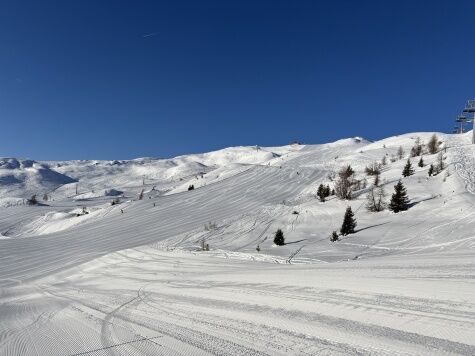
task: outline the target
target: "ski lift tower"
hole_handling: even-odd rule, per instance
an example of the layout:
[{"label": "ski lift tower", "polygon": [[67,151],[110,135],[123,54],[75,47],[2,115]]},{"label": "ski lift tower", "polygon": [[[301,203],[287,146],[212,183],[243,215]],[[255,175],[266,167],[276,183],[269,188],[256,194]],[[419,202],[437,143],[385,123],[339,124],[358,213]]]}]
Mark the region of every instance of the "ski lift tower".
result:
[{"label": "ski lift tower", "polygon": [[[464,126],[467,121],[467,118],[461,114],[455,120],[457,124],[454,127],[453,133],[463,134],[464,132]],[[458,125],[460,126],[457,126]]]},{"label": "ski lift tower", "polygon": [[472,144],[475,144],[475,100],[468,100],[464,109],[462,112],[462,116],[467,120],[463,122],[469,123],[469,122],[473,123],[472,142]]}]

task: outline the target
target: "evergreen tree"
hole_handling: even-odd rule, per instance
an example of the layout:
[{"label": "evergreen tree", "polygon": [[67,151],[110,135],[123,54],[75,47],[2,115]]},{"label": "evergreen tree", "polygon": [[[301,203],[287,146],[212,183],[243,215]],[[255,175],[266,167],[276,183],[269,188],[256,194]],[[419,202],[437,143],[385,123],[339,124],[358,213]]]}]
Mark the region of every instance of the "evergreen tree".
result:
[{"label": "evergreen tree", "polygon": [[413,170],[412,165],[409,159],[408,160],[404,168],[402,173],[403,177],[407,177],[414,174],[414,168]]},{"label": "evergreen tree", "polygon": [[397,153],[397,157],[398,155],[399,159],[402,159],[404,157],[404,153],[405,153],[402,147],[403,146],[399,146]]},{"label": "evergreen tree", "polygon": [[281,229],[280,228],[276,231],[274,239],[274,244],[281,246],[285,245],[285,240],[284,235]]},{"label": "evergreen tree", "polygon": [[328,185],[326,185],[325,190],[325,197],[329,197],[331,193],[330,186]]},{"label": "evergreen tree", "polygon": [[434,154],[437,153],[439,146],[438,138],[437,137],[434,133],[429,141],[427,146],[430,154]]},{"label": "evergreen tree", "polygon": [[378,187],[380,182],[380,175],[375,175],[374,178],[374,186]]},{"label": "evergreen tree", "polygon": [[330,241],[333,242],[337,241],[339,240],[338,233],[335,231],[333,231],[330,237]]},{"label": "evergreen tree", "polygon": [[354,233],[355,232],[355,228],[357,224],[355,219],[354,218],[354,214],[352,211],[351,207],[348,207],[345,213],[343,222],[341,227],[340,232],[343,236]]},{"label": "evergreen tree", "polygon": [[407,210],[408,209],[409,201],[406,189],[400,180],[399,181],[394,187],[395,191],[392,196],[391,199],[389,206],[389,209],[396,213]]},{"label": "evergreen tree", "polygon": [[319,198],[321,202],[325,202],[326,194],[326,188],[322,185],[324,184],[320,184],[317,191],[317,195]]},{"label": "evergreen tree", "polygon": [[189,185],[188,190],[188,191],[193,190],[194,190],[194,185]]},{"label": "evergreen tree", "polygon": [[428,171],[428,175],[431,176],[432,176],[434,172],[434,168],[433,164],[431,164]]},{"label": "evergreen tree", "polygon": [[420,167],[424,167],[424,163],[422,155],[418,163],[419,168]]}]

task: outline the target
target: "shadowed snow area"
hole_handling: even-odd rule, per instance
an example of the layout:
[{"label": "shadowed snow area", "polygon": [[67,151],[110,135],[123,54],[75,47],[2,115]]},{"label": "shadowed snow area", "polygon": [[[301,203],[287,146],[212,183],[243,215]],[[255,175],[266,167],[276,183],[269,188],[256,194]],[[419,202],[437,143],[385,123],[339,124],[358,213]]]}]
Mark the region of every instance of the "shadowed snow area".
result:
[{"label": "shadowed snow area", "polygon": [[[365,166],[386,157],[380,180],[389,199],[417,138],[426,145],[434,133],[411,133],[373,142],[357,137],[320,145],[291,145],[279,147],[234,147],[208,153],[188,155],[169,159],[143,158],[133,160],[40,162],[10,158],[0,158],[0,355],[437,355],[475,355],[475,151],[470,132],[460,136],[437,133],[446,168],[434,176],[427,175],[430,164],[437,164],[438,154],[423,153],[424,167],[418,167],[419,156],[411,159],[415,174],[401,179],[410,197],[410,209],[396,214],[387,210],[375,213],[365,210],[366,196],[374,178],[365,176]],[[315,198],[319,184],[335,185],[331,173],[350,163],[359,179],[368,181],[368,186],[356,191],[354,200],[344,202],[331,195],[325,203]],[[357,221],[356,233],[330,243],[331,232],[340,228],[346,207],[351,205]],[[272,243],[276,229],[281,228],[287,244],[279,247]],[[23,204],[35,193],[41,205]],[[396,158],[400,145],[405,152],[403,159]],[[202,242],[209,245],[209,251],[201,251]]]}]

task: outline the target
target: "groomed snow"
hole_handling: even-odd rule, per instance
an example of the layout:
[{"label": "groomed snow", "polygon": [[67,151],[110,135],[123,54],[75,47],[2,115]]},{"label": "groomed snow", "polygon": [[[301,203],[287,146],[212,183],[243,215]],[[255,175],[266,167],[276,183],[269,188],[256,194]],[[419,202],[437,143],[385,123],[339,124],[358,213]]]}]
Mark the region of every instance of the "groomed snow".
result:
[{"label": "groomed snow", "polygon": [[[0,171],[1,177],[34,177],[23,181],[29,189],[23,191],[13,179],[0,186],[0,261],[0,355],[369,355],[475,355],[475,221],[473,208],[475,201],[475,145],[470,144],[471,132],[464,135],[437,134],[445,151],[447,169],[434,177],[427,177],[428,165],[436,161],[437,155],[424,154],[425,167],[417,167],[418,158],[412,158],[415,175],[402,179],[411,200],[410,210],[396,214],[390,212],[370,213],[364,209],[366,190],[358,191],[352,202],[331,198],[323,204],[314,197],[319,183],[332,184],[327,175],[350,163],[362,179],[366,165],[387,155],[388,163],[380,178],[390,196],[417,136],[426,144],[433,133],[413,133],[371,142],[358,137],[321,145],[292,145],[280,147],[236,147],[209,153],[166,159],[145,158],[129,161],[87,161],[41,162],[4,159]],[[329,241],[330,232],[339,228],[347,205],[352,206],[358,223],[356,233],[333,243]],[[34,193],[50,196],[41,206],[22,206],[23,199]],[[277,228],[283,229],[287,244],[279,248],[271,241]],[[110,205],[114,197],[104,193],[111,188],[121,192],[119,204]],[[404,148],[407,158],[390,162],[400,146]],[[43,185],[37,175],[43,170],[52,171]],[[199,251],[203,240],[210,245],[210,251]],[[144,200],[136,200],[143,189]]]}]

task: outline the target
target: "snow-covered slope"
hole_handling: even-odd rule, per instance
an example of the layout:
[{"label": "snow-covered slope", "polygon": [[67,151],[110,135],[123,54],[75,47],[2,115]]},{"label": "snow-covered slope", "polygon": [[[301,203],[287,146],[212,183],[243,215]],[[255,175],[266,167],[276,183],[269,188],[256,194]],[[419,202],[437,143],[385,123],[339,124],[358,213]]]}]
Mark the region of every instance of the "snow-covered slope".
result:
[{"label": "snow-covered slope", "polygon": [[13,158],[0,158],[0,198],[29,197],[34,194],[43,194],[52,191],[65,184],[76,182],[73,178],[57,172],[46,165],[32,160],[24,160]]},{"label": "snow-covered slope", "polygon": [[[0,198],[29,198],[32,194],[36,194],[40,197],[46,194],[52,199],[63,199],[85,194],[89,196],[99,196],[97,191],[108,189],[118,189],[132,195],[138,194],[144,187],[150,189],[155,186],[159,186],[162,193],[177,189],[193,179],[201,177],[214,170],[252,164],[263,164],[280,155],[267,149],[256,146],[252,147],[234,147],[207,153],[182,156],[169,159],[143,158],[128,160],[101,161],[95,160],[57,161],[49,161],[38,163],[30,160],[2,159],[0,163]],[[223,177],[233,174],[224,172],[219,174]],[[287,148],[281,147],[282,152],[288,152]],[[32,167],[36,168],[36,172],[31,172]]]},{"label": "snow-covered slope", "polygon": [[[471,134],[449,135],[438,133],[446,168],[436,176],[428,177],[429,164],[436,163],[437,155],[424,154],[425,167],[417,167],[419,157],[411,159],[416,174],[401,179],[402,169],[417,138],[426,144],[434,133],[414,133],[372,142],[356,137],[322,145],[292,145],[281,147],[237,147],[204,154],[183,156],[171,159],[140,159],[129,161],[76,161],[36,163],[37,167],[78,181],[78,195],[75,183],[66,181],[59,186],[50,185],[52,198],[43,205],[0,208],[0,355],[126,354],[200,355],[219,354],[236,355],[375,354],[394,355],[475,354],[475,233],[473,210],[475,199],[475,145],[470,144]],[[365,208],[367,187],[355,192],[355,199],[346,202],[332,197],[322,204],[315,196],[319,183],[333,185],[333,172],[350,163],[359,179],[365,179],[364,167],[387,157],[380,180],[389,196],[399,178],[408,190],[411,206],[407,212],[368,212]],[[352,206],[358,224],[356,233],[330,243],[329,234],[340,227],[346,206]],[[1,187],[3,197],[26,197],[20,190],[5,188],[15,182],[6,180]],[[287,244],[278,248],[272,241],[276,229],[283,229]],[[120,203],[109,204],[115,197],[105,191],[116,188]],[[17,176],[28,168],[12,163]],[[400,145],[406,153],[403,159],[395,158]],[[210,245],[210,251],[199,251],[203,241]],[[144,189],[144,199],[136,199]]]}]

